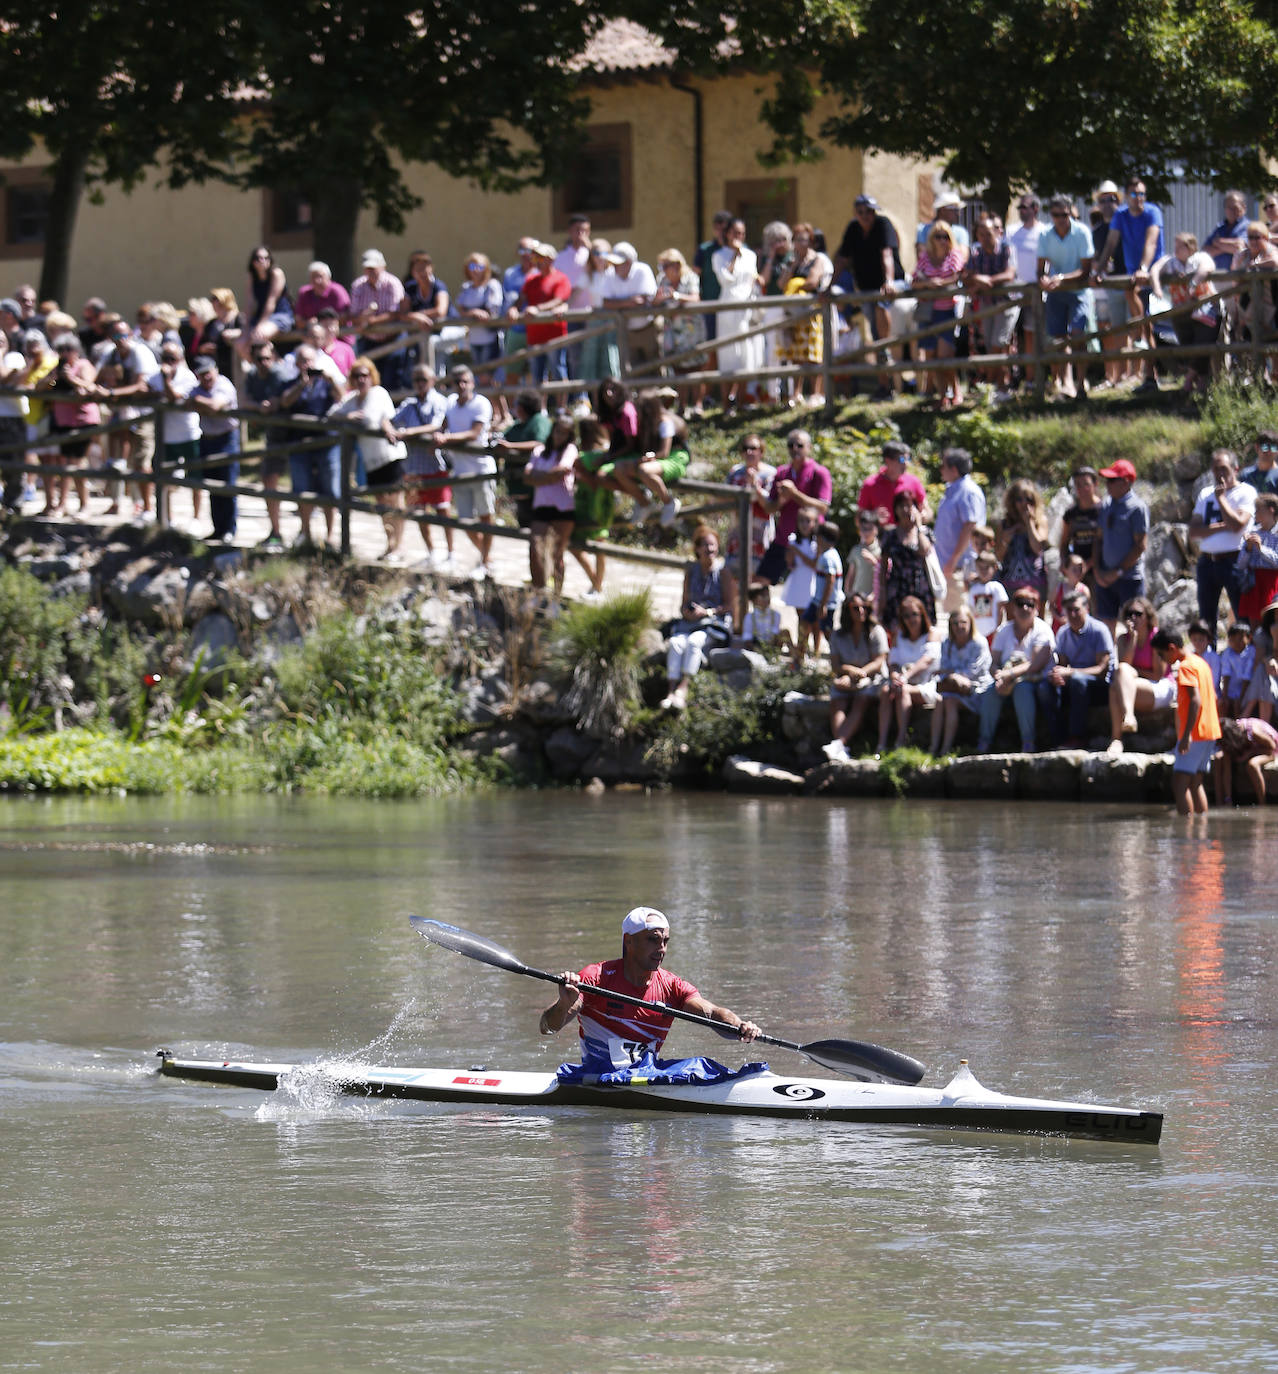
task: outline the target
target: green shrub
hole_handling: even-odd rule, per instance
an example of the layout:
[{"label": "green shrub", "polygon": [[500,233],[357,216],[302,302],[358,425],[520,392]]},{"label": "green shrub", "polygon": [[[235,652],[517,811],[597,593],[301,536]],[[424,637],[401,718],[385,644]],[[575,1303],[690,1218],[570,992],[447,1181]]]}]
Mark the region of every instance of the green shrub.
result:
[{"label": "green shrub", "polygon": [[618,736],[625,730],[638,697],[638,671],[641,636],[651,623],[651,597],[646,589],[640,592],[615,595],[596,603],[582,603],[569,609],[556,624],[551,656],[571,677],[564,699],[565,704],[588,732]]},{"label": "green shrub", "polygon": [[1210,450],[1221,447],[1233,450],[1246,464],[1258,429],[1278,429],[1278,398],[1269,386],[1245,383],[1232,374],[1212,385],[1202,410],[1202,421],[1206,448]]}]

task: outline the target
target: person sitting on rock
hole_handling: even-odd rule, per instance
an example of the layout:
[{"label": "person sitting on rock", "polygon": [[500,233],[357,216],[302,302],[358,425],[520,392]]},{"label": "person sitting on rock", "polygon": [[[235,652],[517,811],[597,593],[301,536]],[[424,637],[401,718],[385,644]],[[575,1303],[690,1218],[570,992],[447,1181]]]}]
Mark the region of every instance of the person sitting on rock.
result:
[{"label": "person sitting on rock", "polygon": [[976,711],[980,695],[991,683],[991,654],[985,638],[976,632],[974,614],[970,606],[964,605],[949,614],[947,639],[942,643],[937,682],[938,700],[933,712],[930,751],[934,756],[942,757],[953,752],[961,710]]},{"label": "person sitting on rock", "polygon": [[1036,689],[1051,663],[1054,645],[1049,624],[1040,618],[1038,593],[1032,586],[1021,586],[1011,597],[1011,619],[999,628],[990,647],[994,671],[990,685],[980,694],[977,705],[980,723],[977,749],[979,753],[990,753],[1004,701],[1011,696],[1020,732],[1022,753],[1034,753],[1036,746]]},{"label": "person sitting on rock", "polygon": [[830,724],[832,739],[823,749],[830,761],[842,761],[848,758],[847,744],[860,729],[870,702],[877,699],[879,687],[886,681],[886,665],[889,648],[887,632],[875,621],[870,597],[854,593],[845,600],[838,628],[829,640],[832,677],[830,696]]},{"label": "person sitting on rock", "polygon": [[1090,615],[1090,595],[1086,586],[1081,583],[1067,594],[1063,603],[1066,619],[1056,636],[1055,663],[1038,687],[1038,700],[1045,713],[1053,742],[1072,748],[1084,748],[1088,713],[1093,706],[1104,705],[1108,696],[1108,683],[1114,660],[1114,645],[1108,629],[1103,622]]},{"label": "person sitting on rock", "polygon": [[1122,736],[1136,733],[1138,728],[1137,716],[1171,708],[1176,704],[1176,683],[1168,665],[1151,643],[1158,628],[1156,612],[1147,598],[1138,595],[1127,602],[1119,613],[1123,627],[1117,638],[1115,667],[1109,684],[1109,700],[1111,720],[1111,740],[1107,752],[1114,756],[1123,752]]}]

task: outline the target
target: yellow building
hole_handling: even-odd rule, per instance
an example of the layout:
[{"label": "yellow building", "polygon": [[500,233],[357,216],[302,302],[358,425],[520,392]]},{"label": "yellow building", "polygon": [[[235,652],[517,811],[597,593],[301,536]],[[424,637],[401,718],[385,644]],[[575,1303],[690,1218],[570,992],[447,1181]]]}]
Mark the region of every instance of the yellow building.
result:
[{"label": "yellow building", "polygon": [[[631,241],[650,264],[664,248],[677,247],[690,257],[716,209],[728,209],[746,220],[752,245],[767,219],[807,220],[825,231],[832,255],[860,191],[873,193],[909,243],[916,221],[931,209],[933,168],[891,156],[832,148],[817,162],[764,170],[757,159],[770,140],[757,115],[767,80],[739,70],[708,78],[678,76],[667,52],[639,27],[619,20],[600,32],[584,62],[592,105],[587,146],[566,186],[499,196],[428,166],[410,165],[405,178],[424,203],[409,215],[405,234],[393,238],[377,230],[372,213],[362,216],[355,249],[380,246],[392,270],[405,271],[409,251],[421,246],[432,253],[440,279],[455,286],[467,253],[482,250],[498,266],[510,265],[520,235],[560,242],[571,212],[588,212],[599,235]],[[76,227],[67,303],[73,311],[90,295],[103,295],[111,307],[129,315],[143,299],[167,299],[179,304],[216,286],[230,286],[243,300],[248,254],[259,240],[270,244],[293,289],[302,284],[313,249],[304,205],[282,196],[209,184],[174,192],[151,184],[128,194],[108,187],[102,205],[83,202]],[[4,176],[4,295],[21,281],[38,281],[43,201],[49,183],[37,155],[20,166],[0,166]],[[902,254],[908,270],[914,254]]]}]

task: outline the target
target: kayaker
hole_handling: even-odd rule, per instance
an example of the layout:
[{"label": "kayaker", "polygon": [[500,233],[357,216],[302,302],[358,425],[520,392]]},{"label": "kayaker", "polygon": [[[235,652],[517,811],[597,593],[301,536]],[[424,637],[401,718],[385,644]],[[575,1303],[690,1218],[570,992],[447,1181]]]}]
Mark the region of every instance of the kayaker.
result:
[{"label": "kayaker", "polygon": [[583,997],[580,986],[594,986],[703,1015],[740,1031],[740,1038],[748,1043],[761,1033],[757,1025],[704,998],[693,985],[662,967],[671,935],[667,916],[652,907],[639,906],[630,911],[622,921],[623,957],[563,973],[565,982],[557,1001],[542,1013],[538,1027],[543,1035],[553,1035],[578,1016],[584,1066],[597,1071],[627,1068],[646,1055],[657,1056],[674,1021],[670,1016],[593,996]]}]

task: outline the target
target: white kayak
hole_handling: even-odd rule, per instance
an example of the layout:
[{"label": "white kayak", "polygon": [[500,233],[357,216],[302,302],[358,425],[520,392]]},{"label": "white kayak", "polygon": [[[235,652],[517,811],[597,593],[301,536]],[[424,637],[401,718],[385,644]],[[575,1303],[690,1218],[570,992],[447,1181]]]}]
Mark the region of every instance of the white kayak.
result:
[{"label": "white kayak", "polygon": [[290,1074],[321,1072],[341,1093],[445,1103],[484,1105],[585,1106],[610,1109],[778,1117],[1064,1136],[1123,1143],[1156,1144],[1161,1136],[1163,1114],[1116,1106],[1005,1095],[982,1087],[965,1063],[949,1082],[940,1088],[777,1075],[769,1071],[716,1083],[671,1085],[634,1082],[622,1087],[560,1083],[555,1074],[541,1072],[346,1065],[303,1065],[183,1059],[160,1049],[160,1073],[170,1077],[272,1091]]}]

